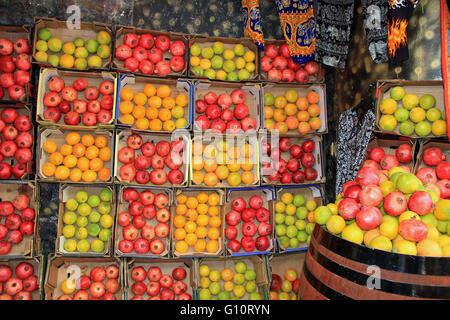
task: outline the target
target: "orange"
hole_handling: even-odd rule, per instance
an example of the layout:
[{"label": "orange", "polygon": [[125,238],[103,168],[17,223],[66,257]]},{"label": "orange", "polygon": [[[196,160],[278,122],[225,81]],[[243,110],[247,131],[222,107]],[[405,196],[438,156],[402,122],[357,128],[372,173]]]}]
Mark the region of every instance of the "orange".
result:
[{"label": "orange", "polygon": [[196,235],[198,239],[203,239],[207,237],[208,233],[208,229],[206,227],[202,226],[201,226],[199,227],[198,227],[196,231]]},{"label": "orange", "polygon": [[71,155],[72,153],[72,146],[67,144],[63,144],[60,149],[60,153],[64,156]]},{"label": "orange", "polygon": [[102,136],[97,136],[95,139],[95,144],[98,148],[102,148],[107,146],[108,144],[108,140],[106,136],[104,136],[100,135]]},{"label": "orange", "polygon": [[89,169],[89,160],[85,157],[79,157],[77,163],[78,168],[84,171]]},{"label": "orange", "polygon": [[159,113],[158,108],[154,107],[150,107],[146,109],[146,117],[150,120],[157,119]]},{"label": "orange", "polygon": [[146,118],[141,118],[136,121],[136,128],[140,130],[147,130],[149,126],[150,121]]},{"label": "orange", "polygon": [[206,241],[202,239],[203,240],[199,240],[195,243],[194,248],[194,250],[197,252],[204,252],[206,247]]},{"label": "orange", "polygon": [[308,122],[300,122],[298,128],[299,133],[303,134],[307,134],[310,130],[310,126]]},{"label": "orange", "polygon": [[73,154],[77,157],[81,157],[85,155],[85,153],[86,149],[84,145],[80,144],[76,144],[75,146],[74,144],[72,151],[73,149]]},{"label": "orange", "polygon": [[207,234],[209,239],[213,240],[217,240],[219,237],[220,233],[219,229],[214,227],[215,228],[209,228],[208,230],[208,234]]},{"label": "orange", "polygon": [[297,119],[301,122],[305,122],[309,121],[310,117],[310,114],[306,111],[299,111],[297,115]]},{"label": "orange", "polygon": [[139,105],[144,106],[147,102],[147,97],[144,93],[140,92],[135,95],[133,100],[136,105]]},{"label": "orange", "polygon": [[51,153],[50,159],[49,159],[51,163],[57,166],[61,164],[62,163],[64,158],[61,153],[57,152],[56,152],[52,154]]},{"label": "orange", "polygon": [[186,202],[186,204],[189,209],[193,209],[197,208],[198,204],[198,201],[196,197],[190,196],[189,196]]},{"label": "orange", "polygon": [[71,132],[66,135],[65,139],[68,144],[73,146],[74,145],[79,143],[81,138],[79,134],[76,132]]},{"label": "orange", "polygon": [[151,107],[158,108],[160,107],[162,103],[162,99],[160,97],[156,96],[152,96],[148,101],[148,105]]},{"label": "orange", "polygon": [[272,107],[265,106],[264,109],[264,118],[267,119],[271,119],[273,116],[274,112]]},{"label": "orange", "polygon": [[321,126],[321,120],[317,117],[313,117],[315,118],[311,118],[309,122],[310,126],[312,130],[318,130]]},{"label": "orange", "polygon": [[63,162],[66,167],[71,168],[75,167],[78,159],[73,155],[69,155],[65,157]]},{"label": "orange", "polygon": [[82,171],[78,168],[75,168],[70,171],[70,175],[69,177],[72,182],[79,182],[81,179],[82,175]]},{"label": "orange", "polygon": [[308,113],[309,113],[311,117],[316,117],[320,115],[320,108],[317,104],[313,104],[308,107]]},{"label": "orange", "polygon": [[180,253],[184,253],[188,250],[189,246],[186,241],[177,241],[175,245],[175,247],[176,251]]},{"label": "orange", "polygon": [[127,88],[122,88],[120,91],[120,97],[121,99],[126,101],[130,101],[132,100],[134,96],[134,92],[131,89]]},{"label": "orange", "polygon": [[120,113],[125,114],[130,114],[132,112],[134,105],[131,101],[122,101],[119,105],[119,109]]},{"label": "orange", "polygon": [[200,214],[207,214],[208,212],[208,205],[204,203],[199,203],[198,207],[197,208],[197,212]]},{"label": "orange", "polygon": [[235,160],[239,158],[240,154],[240,152],[238,148],[239,147],[232,147],[228,150],[227,155],[228,155],[230,159],[235,159]]},{"label": "orange", "polygon": [[132,114],[136,119],[140,119],[145,117],[146,113],[146,110],[144,106],[142,105],[136,105],[133,109]]},{"label": "orange", "polygon": [[276,108],[282,109],[286,106],[287,102],[287,99],[283,96],[277,96],[275,99],[274,104]]},{"label": "orange", "polygon": [[319,101],[319,94],[313,91],[309,91],[306,97],[310,105],[311,104],[317,104]]},{"label": "orange", "polygon": [[170,87],[166,85],[161,85],[156,89],[156,93],[158,97],[163,98],[168,97],[170,95],[171,91]]},{"label": "orange", "polygon": [[191,233],[195,232],[195,231],[197,228],[197,224],[195,222],[191,221],[187,221],[185,225],[184,224],[184,228],[187,233]]},{"label": "orange", "polygon": [[56,168],[56,166],[50,162],[46,162],[42,167],[42,172],[45,176],[50,177],[54,175]]},{"label": "orange", "polygon": [[176,240],[181,240],[185,239],[186,235],[186,233],[184,229],[183,228],[179,228],[174,231],[174,236]]},{"label": "orange", "polygon": [[265,120],[264,124],[265,128],[266,128],[270,131],[272,131],[275,125],[275,122],[271,119],[267,120]]},{"label": "orange", "polygon": [[307,110],[309,105],[308,100],[306,97],[299,97],[296,102],[297,108],[300,110]]},{"label": "orange", "polygon": [[200,156],[194,156],[192,160],[192,166],[193,170],[199,170],[203,169],[204,163],[203,158]]},{"label": "orange", "polygon": [[57,144],[53,141],[48,140],[44,142],[43,147],[44,151],[51,154],[57,151]]},{"label": "orange", "polygon": [[198,216],[197,211],[194,209],[188,209],[186,213],[186,216],[187,220],[192,221],[196,221]]},{"label": "orange", "polygon": [[111,159],[111,149],[108,147],[104,147],[99,150],[99,154],[98,155],[101,160],[106,161],[110,161]]},{"label": "orange", "polygon": [[220,200],[220,196],[216,193],[212,193],[211,195],[210,193],[208,200],[208,204],[211,206],[216,206],[218,205]]},{"label": "orange", "polygon": [[231,281],[233,280],[234,274],[233,270],[229,268],[224,268],[226,269],[223,269],[221,274],[222,280],[226,282]]},{"label": "orange", "polygon": [[187,200],[187,196],[185,194],[181,193],[180,194],[176,196],[178,197],[176,198],[178,203],[180,204],[184,204]]},{"label": "orange", "polygon": [[60,180],[64,180],[68,179],[70,174],[70,170],[65,166],[58,166],[55,171],[55,177]]},{"label": "orange", "polygon": [[294,130],[298,128],[298,126],[299,122],[295,116],[291,116],[287,117],[285,122],[288,129],[289,130]]},{"label": "orange", "polygon": [[166,131],[170,132],[174,131],[176,127],[175,122],[171,120],[168,120],[163,123],[163,127],[164,131]]},{"label": "orange", "polygon": [[230,172],[236,172],[240,170],[240,164],[236,161],[232,161],[234,162],[230,162],[227,164],[227,168],[228,168]]},{"label": "orange", "polygon": [[284,109],[276,109],[274,112],[274,121],[278,122],[283,121],[286,119],[286,113]]},{"label": "orange", "polygon": [[162,100],[162,104],[164,108],[171,109],[174,107],[175,107],[175,100],[171,97],[166,97]]},{"label": "orange", "polygon": [[245,184],[252,184],[254,181],[254,176],[252,172],[250,171],[244,171],[241,175],[242,182]]},{"label": "orange", "polygon": [[218,228],[221,224],[221,220],[219,216],[214,216],[209,219],[209,225],[214,228]]},{"label": "orange", "polygon": [[98,158],[95,158],[91,160],[89,164],[89,169],[97,172],[98,171],[102,168],[103,168],[103,162],[102,160]]},{"label": "orange", "polygon": [[279,131],[279,134],[283,134],[287,133],[288,129],[287,125],[283,122],[277,122],[274,128],[274,129]]},{"label": "orange", "polygon": [[219,214],[219,210],[217,206],[210,206],[208,210],[208,214],[212,217],[217,215]]},{"label": "orange", "polygon": [[314,223],[315,222],[314,217],[314,211],[310,211],[307,216],[307,219],[310,223]]},{"label": "orange", "polygon": [[297,112],[297,106],[294,104],[292,103],[290,103],[286,105],[285,109],[286,113],[288,116],[295,115]]},{"label": "orange", "polygon": [[226,165],[220,165],[222,166],[218,166],[215,172],[215,173],[219,180],[223,180],[227,178],[229,174],[229,171]]},{"label": "orange", "polygon": [[145,95],[148,97],[154,96],[156,93],[156,89],[153,84],[147,84],[145,85],[143,90]]},{"label": "orange", "polygon": [[91,160],[97,157],[99,152],[99,149],[95,146],[90,146],[86,149],[85,153],[86,157]]},{"label": "orange", "polygon": [[194,184],[201,184],[203,182],[204,178],[204,174],[200,171],[194,171],[193,173],[192,182],[194,182]]},{"label": "orange", "polygon": [[206,161],[204,163],[204,168],[206,172],[211,173],[209,172],[214,172],[217,168],[217,164],[215,160],[213,159],[206,159]]},{"label": "orange", "polygon": [[187,96],[183,94],[180,94],[176,96],[175,101],[176,105],[181,107],[185,107],[188,103],[188,98]]},{"label": "orange", "polygon": [[127,115],[122,115],[120,118],[120,122],[124,124],[132,125],[134,122],[134,117],[130,114],[125,114]]},{"label": "orange", "polygon": [[198,216],[196,221],[199,226],[207,226],[209,221],[209,217],[205,214],[202,214],[198,215]]},{"label": "orange", "polygon": [[218,251],[219,245],[217,240],[211,240],[206,243],[206,251],[210,253],[214,253]]},{"label": "orange", "polygon": [[109,168],[103,167],[98,172],[98,176],[101,181],[105,181],[109,180],[111,176],[111,172]]},{"label": "orange", "polygon": [[211,172],[210,172],[206,174],[204,178],[204,182],[206,186],[215,186],[217,184],[218,180],[218,179],[215,173]]},{"label": "orange", "polygon": [[249,171],[252,170],[252,169],[254,165],[251,161],[251,160],[246,158],[244,162],[244,163],[241,164],[241,169],[245,171]]},{"label": "orange", "polygon": [[178,215],[182,215],[186,214],[187,210],[187,206],[184,204],[179,204],[176,208],[176,214]]},{"label": "orange", "polygon": [[202,191],[198,193],[196,199],[197,197],[197,199],[200,204],[204,204],[207,203],[209,196],[207,193]]},{"label": "orange", "polygon": [[203,153],[203,144],[200,142],[194,142],[193,145],[193,153],[194,155],[201,156]]},{"label": "orange", "polygon": [[161,131],[162,127],[162,123],[161,120],[157,119],[153,119],[152,121],[151,119],[149,126],[150,130],[155,131]]},{"label": "orange", "polygon": [[246,143],[240,147],[240,154],[241,154],[246,158],[250,158],[253,154],[253,147],[250,145]]},{"label": "orange", "polygon": [[83,172],[82,176],[82,180],[86,182],[92,182],[96,180],[97,178],[97,173],[95,171],[91,170],[87,170]]},{"label": "orange", "polygon": [[176,228],[183,228],[186,223],[186,218],[182,215],[178,215],[174,217],[173,223]]},{"label": "orange", "polygon": [[216,157],[218,152],[216,147],[215,146],[210,144],[210,145],[205,146],[204,150],[203,151],[203,156],[206,158],[212,159]]},{"label": "orange", "polygon": [[95,143],[95,139],[93,135],[90,134],[86,134],[82,136],[81,141],[83,145],[87,147],[91,146]]}]

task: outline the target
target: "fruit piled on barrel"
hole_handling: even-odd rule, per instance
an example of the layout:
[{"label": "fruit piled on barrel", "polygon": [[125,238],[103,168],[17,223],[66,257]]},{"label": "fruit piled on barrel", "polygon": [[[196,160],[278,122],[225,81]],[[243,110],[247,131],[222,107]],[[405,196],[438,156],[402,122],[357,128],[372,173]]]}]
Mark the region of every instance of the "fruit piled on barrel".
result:
[{"label": "fruit piled on barrel", "polygon": [[26,93],[25,87],[30,81],[31,59],[30,57],[31,47],[28,39],[23,38],[19,38],[14,41],[4,38],[0,38],[0,70],[2,73],[0,76],[0,99],[5,100],[24,100]]},{"label": "fruit piled on barrel", "polygon": [[61,123],[61,116],[66,125],[73,125],[94,126],[98,124],[106,124],[111,122],[113,116],[112,112],[114,105],[114,93],[115,87],[113,82],[109,80],[103,81],[98,87],[90,85],[86,79],[82,77],[75,80],[70,86],[60,76],[54,76],[47,82],[47,91],[44,96],[43,100],[43,104],[46,108],[43,114],[44,119],[57,123]]},{"label": "fruit piled on barrel", "polygon": [[39,280],[35,273],[33,265],[24,261],[18,264],[13,270],[9,265],[1,264],[0,267],[0,300],[33,300],[32,294],[39,290]]},{"label": "fruit piled on barrel", "polygon": [[284,281],[279,274],[272,273],[270,286],[269,299],[272,300],[297,300],[297,296],[299,287],[299,279],[297,273],[294,269],[286,269],[284,275]]}]

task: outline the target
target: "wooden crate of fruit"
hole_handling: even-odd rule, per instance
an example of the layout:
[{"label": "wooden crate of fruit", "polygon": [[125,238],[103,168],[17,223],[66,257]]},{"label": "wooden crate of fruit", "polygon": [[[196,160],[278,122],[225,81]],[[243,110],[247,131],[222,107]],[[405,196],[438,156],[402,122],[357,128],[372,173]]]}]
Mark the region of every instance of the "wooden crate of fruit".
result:
[{"label": "wooden crate of fruit", "polygon": [[225,192],[220,189],[215,190],[199,188],[175,189],[174,201],[171,220],[171,229],[172,255],[177,258],[180,257],[188,257],[221,256],[224,252],[224,239],[225,235],[224,228],[224,215]]},{"label": "wooden crate of fruit", "polygon": [[260,181],[259,170],[259,146],[256,134],[240,135],[229,134],[225,135],[216,135],[208,133],[206,134],[194,134],[192,141],[192,157],[190,165],[190,187],[219,188],[233,188],[254,186],[258,186]]},{"label": "wooden crate of fruit", "polygon": [[274,204],[274,218],[275,232],[278,245],[278,251],[283,252],[290,252],[307,250],[307,238],[311,235],[315,225],[311,216],[316,208],[322,205],[322,193],[320,188],[315,185],[304,187],[289,186],[277,187],[277,192],[276,200]]},{"label": "wooden crate of fruit", "polygon": [[110,72],[83,72],[60,70],[53,68],[41,68],[39,80],[39,84],[37,96],[37,103],[36,122],[42,125],[56,125],[65,128],[71,128],[73,129],[81,127],[92,128],[114,128],[114,117],[116,108],[117,80],[117,74]]},{"label": "wooden crate of fruit", "polygon": [[260,69],[259,67],[260,80],[281,83],[287,83],[291,82],[302,83],[319,83],[324,82],[324,71],[322,68],[322,64],[314,61],[312,61],[302,64],[295,63],[292,59],[287,45],[285,40],[264,39],[265,50],[260,52]]},{"label": "wooden crate of fruit", "polygon": [[122,128],[145,132],[171,132],[177,129],[191,130],[192,118],[191,95],[193,85],[188,80],[178,79],[156,79],[124,74],[119,78],[117,101],[117,107],[115,115],[117,126]]},{"label": "wooden crate of fruit", "polygon": [[323,173],[322,144],[322,137],[313,135],[300,138],[286,137],[279,138],[279,136],[272,134],[268,135],[260,131],[259,140],[260,145],[261,173],[260,171],[262,185],[303,185],[315,183],[325,183],[326,178]]},{"label": "wooden crate of fruit", "polygon": [[187,48],[188,42],[187,35],[180,33],[167,33],[159,31],[143,29],[130,26],[124,26],[120,25],[116,26],[115,39],[115,45],[112,68],[120,72],[133,73],[145,76],[164,77],[183,77],[186,75],[188,55]]},{"label": "wooden crate of fruit", "polygon": [[31,81],[31,65],[31,29],[28,25],[18,26],[0,25],[1,51],[2,61],[0,65],[0,71],[3,73],[0,77],[0,102],[4,102],[11,103],[12,101],[19,102],[28,102],[33,93]]},{"label": "wooden crate of fruit", "polygon": [[[183,132],[179,134],[175,132],[171,135],[159,133],[154,133],[134,132],[130,130],[117,131],[116,138],[115,169],[114,171],[115,181],[123,184],[141,186],[178,187],[186,187],[188,182],[190,147],[190,137]],[[136,157],[139,161],[134,161]]]},{"label": "wooden crate of fruit", "polygon": [[179,259],[173,260],[157,259],[147,260],[149,259],[129,258],[124,261],[124,284],[126,300],[194,300],[194,293],[195,279],[193,262],[189,259]]},{"label": "wooden crate of fruit", "polygon": [[[266,263],[264,256],[243,256],[241,257],[231,257],[226,259],[216,258],[203,258],[194,260],[195,281],[197,296],[198,300],[210,300],[217,297],[221,300],[230,300],[234,298],[245,300],[265,300],[268,298],[266,289],[268,282]],[[210,286],[213,282],[215,286]]]},{"label": "wooden crate of fruit", "polygon": [[112,54],[112,26],[108,24],[93,22],[79,22],[79,28],[72,28],[71,22],[57,20],[53,18],[43,17],[35,17],[34,21],[33,48],[32,62],[42,66],[76,70],[109,70]]},{"label": "wooden crate of fruit", "polygon": [[414,138],[439,137],[443,138],[447,136],[443,82],[441,81],[417,81],[395,80],[381,80],[377,82],[377,101],[376,126],[375,131],[393,135],[397,135]]},{"label": "wooden crate of fruit", "polygon": [[0,118],[3,122],[3,128],[1,128],[0,141],[0,153],[2,161],[0,164],[0,180],[13,179],[32,179],[34,174],[34,160],[33,162],[34,152],[35,138],[32,119],[32,111],[30,106],[20,103],[12,105],[8,104],[4,105],[0,105]]},{"label": "wooden crate of fruit", "polygon": [[328,129],[326,95],[326,88],[325,84],[316,84],[304,85],[268,83],[262,86],[261,94],[262,114],[262,127],[269,131],[278,130],[281,136],[302,136],[315,133],[322,134],[327,133]]},{"label": "wooden crate of fruit", "polygon": [[74,183],[81,182],[90,184],[95,183],[111,183],[112,181],[114,143],[113,132],[102,129],[88,129],[80,128],[75,131],[61,128],[48,127],[46,128],[41,128],[39,133],[38,158],[38,179],[42,181],[53,182],[69,182]]},{"label": "wooden crate of fruit", "polygon": [[115,190],[114,186],[98,185],[60,184],[59,197],[59,213],[55,248],[58,255],[71,256],[109,256],[113,254],[113,237],[114,223],[116,211]]},{"label": "wooden crate of fruit", "polygon": [[36,256],[36,257],[24,259],[11,259],[7,261],[0,261],[0,270],[2,270],[2,281],[0,281],[0,287],[2,287],[0,296],[1,300],[43,300],[43,282],[45,274],[45,269],[46,259],[42,256]]},{"label": "wooden crate of fruit", "polygon": [[0,210],[1,214],[0,225],[1,234],[0,247],[0,260],[4,260],[20,258],[29,258],[34,256],[35,236],[38,232],[37,216],[36,187],[34,182],[16,181],[5,181],[0,184]]},{"label": "wooden crate of fruit", "polygon": [[122,272],[123,268],[121,260],[117,258],[103,257],[72,257],[50,256],[48,259],[44,287],[44,300],[123,300],[124,296],[123,277]]},{"label": "wooden crate of fruit", "polygon": [[242,256],[272,253],[276,251],[276,244],[274,226],[274,211],[275,189],[268,187],[254,187],[256,188],[234,189],[228,189],[225,207],[225,243],[227,256]]},{"label": "wooden crate of fruit", "polygon": [[257,56],[259,50],[251,38],[235,38],[211,37],[203,35],[191,35],[189,42],[190,58],[188,76],[198,78],[209,78],[210,80],[235,81],[243,81],[254,80],[258,78],[258,74],[259,62]]},{"label": "wooden crate of fruit", "polygon": [[115,255],[125,257],[133,257],[154,258],[169,257],[171,233],[170,223],[172,207],[172,190],[168,188],[148,187],[134,187],[120,186],[115,228]]}]

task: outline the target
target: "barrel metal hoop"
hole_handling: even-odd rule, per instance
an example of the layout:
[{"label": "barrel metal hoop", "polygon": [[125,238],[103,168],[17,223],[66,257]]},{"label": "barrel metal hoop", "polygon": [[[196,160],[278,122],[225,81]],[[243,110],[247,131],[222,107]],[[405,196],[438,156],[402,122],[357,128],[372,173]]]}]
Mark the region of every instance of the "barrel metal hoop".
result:
[{"label": "barrel metal hoop", "polygon": [[342,294],[327,286],[313,275],[309,270],[306,265],[306,261],[305,261],[303,269],[303,273],[306,279],[312,287],[320,293],[327,298],[331,300],[350,300],[352,299]]}]

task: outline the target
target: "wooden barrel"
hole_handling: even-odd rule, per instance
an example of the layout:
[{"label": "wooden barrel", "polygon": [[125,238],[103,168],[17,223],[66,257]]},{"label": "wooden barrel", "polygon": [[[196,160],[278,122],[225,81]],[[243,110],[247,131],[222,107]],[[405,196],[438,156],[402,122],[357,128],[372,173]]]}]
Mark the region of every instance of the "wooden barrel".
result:
[{"label": "wooden barrel", "polygon": [[425,257],[399,254],[370,248],[350,242],[334,235],[317,224],[313,232],[300,279],[299,289],[301,299],[310,300],[344,299],[379,300],[432,299],[450,299],[450,258]]}]

